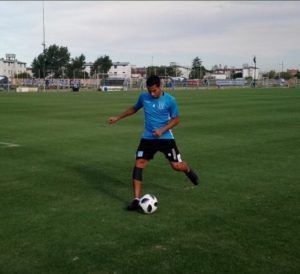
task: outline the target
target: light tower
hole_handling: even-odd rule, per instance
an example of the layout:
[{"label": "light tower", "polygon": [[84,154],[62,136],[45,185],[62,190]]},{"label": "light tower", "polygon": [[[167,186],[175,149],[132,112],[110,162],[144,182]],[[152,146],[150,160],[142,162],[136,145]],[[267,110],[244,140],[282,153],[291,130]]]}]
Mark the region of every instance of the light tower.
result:
[{"label": "light tower", "polygon": [[45,57],[46,59],[45,52],[46,47],[45,40],[45,30],[44,9],[44,0],[43,3],[43,44],[42,42],[43,48],[43,71],[44,85],[43,83],[44,90],[45,92],[46,78],[46,68],[45,61],[46,63]]},{"label": "light tower", "polygon": [[256,87],[256,57],[255,55],[253,59],[254,65],[254,77],[253,86]]}]

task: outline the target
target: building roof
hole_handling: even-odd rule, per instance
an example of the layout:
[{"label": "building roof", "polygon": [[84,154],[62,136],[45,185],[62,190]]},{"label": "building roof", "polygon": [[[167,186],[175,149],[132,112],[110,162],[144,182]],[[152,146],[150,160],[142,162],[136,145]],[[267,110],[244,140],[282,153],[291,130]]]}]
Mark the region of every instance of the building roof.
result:
[{"label": "building roof", "polygon": [[86,62],[84,66],[86,67],[91,66],[89,67],[93,66],[93,62]]},{"label": "building roof", "polygon": [[112,65],[121,66],[126,66],[130,64],[129,62],[112,62]]}]

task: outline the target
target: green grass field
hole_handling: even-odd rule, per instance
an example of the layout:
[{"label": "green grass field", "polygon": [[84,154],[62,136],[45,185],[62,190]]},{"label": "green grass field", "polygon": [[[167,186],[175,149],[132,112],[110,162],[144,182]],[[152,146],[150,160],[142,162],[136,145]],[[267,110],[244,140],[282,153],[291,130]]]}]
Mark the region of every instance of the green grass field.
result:
[{"label": "green grass field", "polygon": [[125,207],[132,197],[131,176],[135,152],[143,127],[143,112],[110,126],[106,122],[108,117],[119,113],[134,103],[139,93],[57,92],[30,94],[0,93],[0,273],[79,273],[290,273],[300,273],[300,212],[300,89],[252,89],[180,91],[173,92],[179,104],[181,122],[174,130],[178,146],[184,159],[200,174],[201,186],[193,187],[183,174],[174,172],[162,155],[158,154],[144,172],[144,192],[156,195],[159,201],[159,210],[152,215],[126,211]]}]

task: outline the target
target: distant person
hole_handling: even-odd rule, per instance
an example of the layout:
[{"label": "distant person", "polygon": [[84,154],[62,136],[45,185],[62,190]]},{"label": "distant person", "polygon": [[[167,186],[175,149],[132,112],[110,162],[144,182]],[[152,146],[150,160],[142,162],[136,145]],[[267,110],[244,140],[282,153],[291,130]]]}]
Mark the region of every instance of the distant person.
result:
[{"label": "distant person", "polygon": [[45,84],[46,89],[50,89],[49,88],[50,83],[48,79],[46,79]]},{"label": "distant person", "polygon": [[186,162],[182,161],[180,153],[178,149],[171,129],[179,123],[179,118],[177,104],[175,98],[162,90],[159,76],[150,76],[146,82],[148,92],[141,93],[136,104],[130,107],[125,111],[117,116],[109,117],[108,121],[111,125],[126,117],[135,114],[139,109],[144,108],[145,120],[145,126],[143,134],[136,152],[136,160],[132,175],[134,198],[133,200],[127,208],[129,210],[137,210],[139,207],[139,200],[142,194],[143,170],[158,151],[162,152],[165,156],[174,170],[184,172],[194,185],[199,185],[199,178]]}]

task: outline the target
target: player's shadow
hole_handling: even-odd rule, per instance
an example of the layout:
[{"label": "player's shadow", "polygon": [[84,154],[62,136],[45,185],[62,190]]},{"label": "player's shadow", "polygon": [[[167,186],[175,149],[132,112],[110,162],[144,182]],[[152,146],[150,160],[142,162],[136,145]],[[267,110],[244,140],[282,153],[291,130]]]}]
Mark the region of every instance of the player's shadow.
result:
[{"label": "player's shadow", "polygon": [[118,194],[121,189],[127,187],[124,183],[117,178],[113,176],[107,174],[101,171],[100,166],[99,168],[92,165],[79,165],[74,167],[74,169],[79,175],[82,178],[93,187],[98,191],[102,192],[101,193],[121,202],[125,205],[128,201],[124,199],[121,195]]}]

